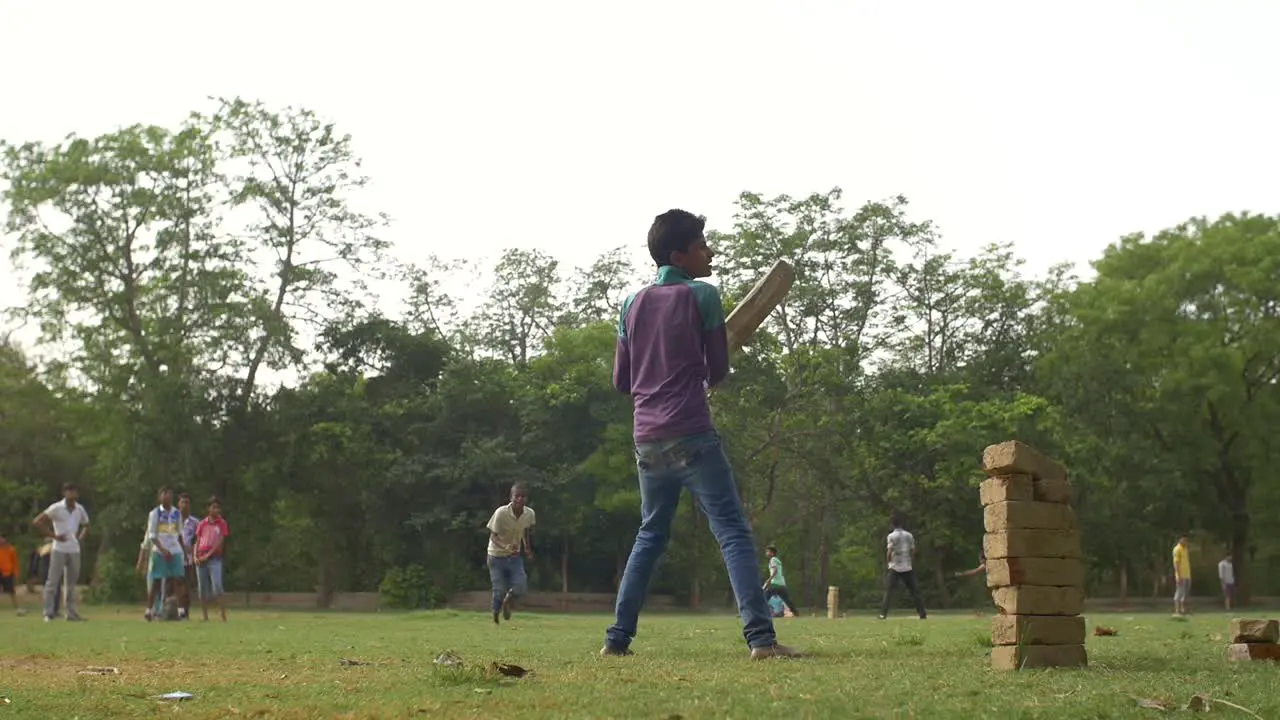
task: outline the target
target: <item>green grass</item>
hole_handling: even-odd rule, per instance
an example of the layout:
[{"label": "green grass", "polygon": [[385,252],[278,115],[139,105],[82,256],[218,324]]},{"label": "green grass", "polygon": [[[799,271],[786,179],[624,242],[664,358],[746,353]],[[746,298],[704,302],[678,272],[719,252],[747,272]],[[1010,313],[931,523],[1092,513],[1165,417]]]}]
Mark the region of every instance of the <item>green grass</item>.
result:
[{"label": "green grass", "polygon": [[[1235,703],[1267,718],[1280,717],[1279,667],[1268,664],[1230,664],[1223,660],[1227,614],[1201,614],[1177,623],[1167,615],[1095,614],[1088,620],[1120,630],[1117,637],[1089,637],[1089,669],[995,673],[987,667],[989,617],[938,614],[923,622],[903,613],[882,622],[868,616],[839,620],[804,618],[779,622],[781,639],[811,653],[805,660],[748,662],[736,617],[645,615],[633,657],[601,659],[596,655],[608,617],[523,614],[497,628],[483,614],[446,612],[368,615],[233,611],[230,623],[144,623],[135,609],[87,608],[85,624],[44,623],[37,617],[0,614],[0,699],[0,718],[256,717],[639,718],[885,717],[960,718],[1151,718],[1164,713],[1137,707],[1138,697],[1185,704],[1196,692]],[[494,661],[519,665],[533,672],[527,679],[505,678],[487,668]],[[176,708],[149,698],[173,690],[197,695]],[[464,659],[462,668],[437,667],[432,659],[448,649]],[[79,675],[86,666],[113,666],[121,672],[114,676]],[[1214,717],[1251,717],[1241,710],[1214,704]],[[370,664],[341,665],[344,658]]]}]

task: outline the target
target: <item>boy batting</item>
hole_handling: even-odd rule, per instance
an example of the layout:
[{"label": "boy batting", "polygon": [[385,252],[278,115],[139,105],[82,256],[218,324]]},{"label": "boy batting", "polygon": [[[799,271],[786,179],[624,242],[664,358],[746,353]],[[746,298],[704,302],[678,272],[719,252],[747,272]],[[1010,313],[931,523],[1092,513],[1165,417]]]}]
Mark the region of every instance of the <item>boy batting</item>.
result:
[{"label": "boy batting", "polygon": [[752,659],[798,656],[795,650],[778,644],[756,561],[754,541],[730,466],[711,417],[707,391],[725,379],[729,371],[729,350],[723,307],[717,289],[699,279],[710,276],[713,254],[704,237],[705,219],[682,210],[671,210],[655,218],[648,236],[648,249],[658,268],[655,282],[625,299],[620,315],[613,379],[615,389],[632,397],[634,412],[634,439],[641,499],[641,523],[618,590],[614,624],[607,629],[602,656],[628,655],[656,564],[665,551],[683,488],[689,488],[700,505],[719,544],[744,626],[744,634]]}]

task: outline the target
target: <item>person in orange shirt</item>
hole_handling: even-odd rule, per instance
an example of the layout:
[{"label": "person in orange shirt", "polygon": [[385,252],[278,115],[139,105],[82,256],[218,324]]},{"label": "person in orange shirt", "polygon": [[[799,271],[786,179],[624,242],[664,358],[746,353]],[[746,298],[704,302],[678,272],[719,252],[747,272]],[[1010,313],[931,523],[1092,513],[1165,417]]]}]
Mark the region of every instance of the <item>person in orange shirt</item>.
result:
[{"label": "person in orange shirt", "polygon": [[15,547],[0,535],[0,591],[8,594],[15,610],[19,615],[25,614],[25,610],[20,606],[16,596],[16,585],[19,568],[17,551]]}]

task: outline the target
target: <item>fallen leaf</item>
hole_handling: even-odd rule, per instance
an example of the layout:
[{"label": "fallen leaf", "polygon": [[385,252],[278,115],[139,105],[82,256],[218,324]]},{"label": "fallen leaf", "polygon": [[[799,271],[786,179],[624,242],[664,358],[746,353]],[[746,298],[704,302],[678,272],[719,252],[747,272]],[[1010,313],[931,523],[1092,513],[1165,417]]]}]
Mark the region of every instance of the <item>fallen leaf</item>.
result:
[{"label": "fallen leaf", "polygon": [[505,676],[519,678],[528,675],[529,671],[517,665],[495,662],[491,664],[491,668],[497,672]]},{"label": "fallen leaf", "polygon": [[1139,708],[1159,710],[1160,711],[1167,711],[1175,708],[1173,704],[1163,700],[1146,698],[1137,698],[1137,704]]},{"label": "fallen leaf", "polygon": [[461,657],[451,651],[446,650],[438,655],[434,660],[434,664],[445,666],[461,666],[463,663]]},{"label": "fallen leaf", "polygon": [[371,663],[366,662],[362,661],[349,659],[345,658],[339,658],[339,664],[343,666],[361,666],[370,665]]},{"label": "fallen leaf", "polygon": [[120,671],[114,667],[88,667],[83,670],[79,671],[79,675],[119,675]]},{"label": "fallen leaf", "polygon": [[1208,712],[1212,701],[1210,697],[1204,694],[1195,694],[1189,700],[1184,709],[1193,712]]},{"label": "fallen leaf", "polygon": [[1100,637],[1109,636],[1118,636],[1118,631],[1112,628],[1100,626],[1095,626],[1093,634]]}]

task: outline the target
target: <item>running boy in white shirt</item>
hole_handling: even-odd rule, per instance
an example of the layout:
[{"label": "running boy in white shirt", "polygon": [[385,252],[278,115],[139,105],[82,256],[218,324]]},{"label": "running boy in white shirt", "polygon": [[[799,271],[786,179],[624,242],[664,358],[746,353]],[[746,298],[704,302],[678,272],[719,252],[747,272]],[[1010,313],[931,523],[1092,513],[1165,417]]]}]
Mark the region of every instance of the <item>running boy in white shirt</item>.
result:
[{"label": "running boy in white shirt", "polygon": [[531,532],[535,524],[535,512],[527,506],[528,491],[523,483],[515,483],[510,490],[510,503],[496,509],[486,527],[490,532],[487,551],[487,563],[490,571],[493,595],[491,607],[495,624],[500,623],[500,616],[510,621],[514,600],[527,591],[527,576],[522,555],[532,561]]}]

